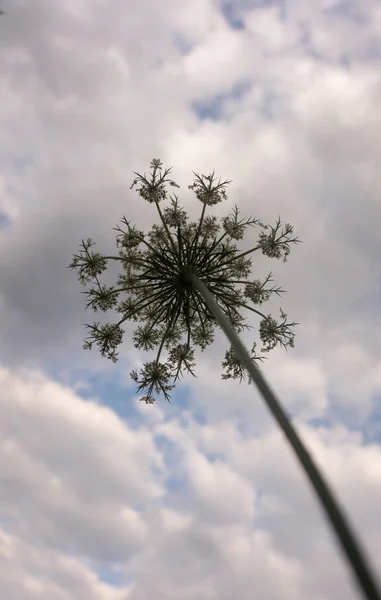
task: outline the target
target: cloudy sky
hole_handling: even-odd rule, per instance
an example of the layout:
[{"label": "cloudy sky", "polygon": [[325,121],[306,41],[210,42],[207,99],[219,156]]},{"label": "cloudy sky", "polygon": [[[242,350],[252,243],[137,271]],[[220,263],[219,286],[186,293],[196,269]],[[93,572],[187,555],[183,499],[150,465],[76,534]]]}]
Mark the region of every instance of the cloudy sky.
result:
[{"label": "cloudy sky", "polygon": [[[305,600],[351,600],[359,597],[333,536],[301,470],[254,387],[221,380],[221,363],[227,344],[222,336],[198,361],[195,380],[184,379],[169,404],[161,400],[151,407],[140,403],[128,373],[146,359],[126,338],[117,364],[82,349],[85,322],[90,322],[75,274],[66,268],[82,238],[92,237],[105,254],[116,245],[114,228],[123,215],[145,229],[156,220],[152,208],[130,189],[134,171],[148,171],[151,158],[160,157],[181,187],[178,195],[191,216],[199,214],[200,204],[188,188],[194,171],[233,180],[227,202],[215,211],[225,216],[236,202],[244,213],[272,223],[278,216],[292,223],[302,241],[285,264],[260,256],[253,261],[256,277],[273,270],[277,283],[287,290],[281,302],[291,320],[299,321],[295,350],[272,352],[263,369],[352,519],[375,566],[381,565],[381,235],[381,168],[381,7],[378,0],[225,0],[1,0],[0,31],[0,589],[3,600],[200,600]],[[256,320],[252,320],[247,344],[256,340]]]}]

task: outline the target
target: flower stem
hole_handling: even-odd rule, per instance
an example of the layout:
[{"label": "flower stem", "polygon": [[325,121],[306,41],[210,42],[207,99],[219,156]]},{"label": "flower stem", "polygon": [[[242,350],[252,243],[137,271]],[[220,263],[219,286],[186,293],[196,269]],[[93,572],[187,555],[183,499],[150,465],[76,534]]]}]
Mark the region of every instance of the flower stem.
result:
[{"label": "flower stem", "polygon": [[144,298],[138,302],[135,308],[124,315],[116,324],[116,326],[119,326],[128,319],[129,319],[138,312],[139,312],[148,307],[154,302],[158,302],[161,298],[164,300],[167,294],[166,289],[156,292],[152,295],[150,297],[148,301]]},{"label": "flower stem", "polygon": [[191,245],[192,249],[192,261],[195,257],[197,252],[197,244],[201,230],[204,217],[206,209],[206,203],[204,203],[203,206],[196,233]]},{"label": "flower stem", "polygon": [[134,265],[139,265],[143,267],[147,266],[145,265],[147,264],[140,260],[139,259],[121,256],[104,256],[103,258],[107,260],[114,260],[120,262],[128,262]]},{"label": "flower stem", "polygon": [[244,345],[232,327],[227,317],[220,308],[207,288],[198,278],[195,274],[189,272],[188,277],[190,283],[197,289],[231,343],[237,356],[247,370],[252,380],[256,384],[272,414],[288,440],[312,485],[325,511],[327,517],[335,531],[344,553],[355,574],[359,586],[368,600],[381,600],[381,595],[366,559],[343,511],[339,506],[333,494],[300,438],[284,410],[247,351]]},{"label": "flower stem", "polygon": [[175,305],[172,310],[172,313],[170,319],[163,336],[158,350],[155,362],[157,366],[158,365],[160,356],[166,339],[174,323],[177,319],[180,313],[180,306]]},{"label": "flower stem", "polygon": [[263,318],[266,319],[267,317],[265,314],[258,310],[251,307],[244,303],[241,303],[240,306],[257,314]]},{"label": "flower stem", "polygon": [[210,272],[218,270],[223,267],[230,264],[238,259],[243,257],[258,250],[259,249],[265,247],[263,246],[265,245],[261,244],[253,248],[243,252],[237,255],[235,255],[231,258],[225,261],[220,263],[214,267]]},{"label": "flower stem", "polygon": [[175,244],[168,227],[166,223],[163,215],[158,202],[155,200],[156,207],[161,220],[173,250],[175,255],[177,255],[177,249]]}]

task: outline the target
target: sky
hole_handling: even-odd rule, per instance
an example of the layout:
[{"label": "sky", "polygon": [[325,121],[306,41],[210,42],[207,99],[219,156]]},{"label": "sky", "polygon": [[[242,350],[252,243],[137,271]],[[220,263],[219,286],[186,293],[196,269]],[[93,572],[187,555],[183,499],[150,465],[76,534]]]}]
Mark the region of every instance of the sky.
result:
[{"label": "sky", "polygon": [[[141,402],[128,373],[148,359],[132,345],[128,327],[118,364],[82,349],[86,322],[93,322],[74,272],[66,269],[82,238],[92,237],[103,254],[115,248],[115,227],[124,215],[146,232],[156,220],[153,208],[129,188],[136,172],[148,171],[151,158],[160,158],[180,186],[179,199],[191,217],[197,218],[201,205],[190,189],[194,171],[232,180],[226,200],[213,213],[224,217],[236,203],[243,213],[273,224],[279,215],[302,240],[285,263],[257,255],[253,262],[254,279],[270,272],[287,293],[265,309],[278,312],[280,305],[298,325],[294,349],[272,351],[262,369],[347,512],[376,570],[381,563],[381,235],[381,161],[381,6],[377,0],[289,0],[280,1],[167,0],[2,0],[0,23],[0,589],[3,600],[200,600],[305,600],[353,600],[360,597],[333,534],[299,465],[254,387],[221,379],[221,363],[228,345],[222,333],[202,355],[196,353],[196,379],[184,377],[169,405],[162,399],[148,406]],[[257,340],[257,320],[247,317],[253,329],[242,337],[247,346]],[[118,272],[110,267],[107,276],[114,280]]]}]

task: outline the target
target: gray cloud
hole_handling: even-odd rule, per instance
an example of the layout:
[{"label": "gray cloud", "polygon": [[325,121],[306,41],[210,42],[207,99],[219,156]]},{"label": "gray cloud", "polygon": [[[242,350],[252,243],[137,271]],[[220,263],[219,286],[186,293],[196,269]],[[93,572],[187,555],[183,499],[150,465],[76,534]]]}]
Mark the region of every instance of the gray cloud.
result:
[{"label": "gray cloud", "polygon": [[152,476],[151,468],[162,469],[160,457],[155,455],[155,446],[148,431],[128,429],[112,411],[93,402],[84,403],[67,388],[62,388],[38,374],[21,376],[18,380],[2,370],[1,377],[3,395],[1,404],[2,420],[2,479],[8,483],[1,489],[0,502],[2,515],[15,523],[16,531],[28,540],[38,539],[53,548],[64,549],[102,560],[115,560],[124,558],[144,544],[146,528],[135,508],[160,497],[163,492],[162,485]]},{"label": "gray cloud", "polygon": [[[315,499],[281,434],[273,429],[256,434],[241,431],[230,416],[201,426],[186,412],[179,418],[164,418],[164,410],[154,409],[145,426],[134,430],[107,408],[81,399],[70,390],[37,373],[12,372],[2,369],[1,479],[8,484],[0,489],[1,524],[0,549],[6,560],[1,562],[0,575],[5,593],[29,600],[38,589],[42,597],[65,598],[76,592],[76,597],[118,600],[149,598],[155,588],[158,599],[184,594],[188,598],[230,598],[232,594],[249,599],[255,586],[262,597],[277,598],[283,588],[286,599],[331,597],[354,598],[356,594]],[[381,552],[379,529],[380,446],[364,445],[361,433],[348,431],[344,426],[316,430],[298,423],[298,428],[355,522],[376,566]],[[110,569],[116,562],[129,589],[101,584],[93,571],[105,564]],[[176,491],[162,485],[167,477],[175,479],[180,472],[184,483]],[[159,435],[171,444],[171,457],[153,442]]]},{"label": "gray cloud", "polygon": [[[175,443],[174,449],[181,469],[191,483],[189,489],[184,488],[179,498],[172,494],[169,500],[173,512],[161,514],[166,526],[157,526],[154,536],[156,543],[130,562],[128,572],[137,578],[138,583],[132,597],[143,598],[151,592],[149,581],[158,582],[159,597],[177,593],[185,587],[191,599],[204,594],[209,598],[228,598],[237,593],[237,586],[242,597],[251,597],[254,586],[262,597],[275,598],[282,594],[289,598],[310,597],[356,597],[356,593],[316,499],[312,494],[294,458],[285,446],[281,434],[273,431],[261,436],[243,435],[231,421],[227,420],[217,426],[212,425],[200,426],[189,419],[185,427],[171,420],[157,429]],[[381,549],[378,526],[381,517],[378,505],[380,477],[374,469],[379,459],[380,447],[364,446],[359,432],[350,432],[343,427],[317,431],[300,425],[303,437],[321,466],[326,470],[330,482],[360,531],[374,566],[378,564]],[[226,487],[226,476],[219,462],[209,462],[205,457],[210,454],[219,455],[219,460],[250,484],[254,493],[252,519],[238,509],[232,522],[228,515],[216,525],[215,517],[219,512],[220,499],[229,502],[232,493],[242,494],[239,476]],[[198,495],[201,489],[217,513],[213,515],[206,504],[188,501],[190,495]],[[197,561],[205,552],[194,545],[202,539],[204,548],[208,542],[206,575]],[[174,516],[185,511],[183,519]],[[160,522],[160,516],[155,513],[155,520]],[[167,561],[170,556],[170,571]]]},{"label": "gray cloud", "polygon": [[[17,215],[1,237],[2,359],[12,364],[47,363],[54,355],[57,363],[97,365],[99,360],[81,353],[82,323],[93,318],[83,312],[83,301],[74,274],[64,269],[82,237],[93,236],[105,250],[113,247],[113,228],[124,212],[140,224],[156,217],[128,189],[134,169],[146,169],[151,157],[159,153],[173,165],[181,183],[187,184],[192,170],[218,170],[222,176],[234,178],[230,202],[238,200],[243,211],[255,212],[268,221],[280,215],[293,222],[304,244],[295,251],[288,266],[259,261],[259,270],[272,268],[289,292],[285,302],[294,316],[305,325],[313,319],[323,331],[357,325],[360,321],[366,338],[373,337],[374,319],[380,320],[374,306],[367,320],[357,308],[371,292],[380,270],[377,262],[379,209],[376,193],[378,182],[378,140],[371,134],[377,126],[379,77],[371,62],[346,71],[334,56],[323,64],[304,54],[299,26],[301,6],[296,2],[285,24],[280,22],[274,9],[246,14],[247,30],[231,32],[222,17],[200,2],[204,16],[193,35],[193,48],[184,56],[176,45],[176,33],[186,38],[195,19],[184,9],[159,12],[148,3],[132,5],[127,14],[117,2],[90,11],[84,4],[76,15],[64,4],[35,3],[33,7],[19,1],[7,17],[9,25],[2,39],[1,68],[7,89],[1,111],[5,157],[2,176]],[[252,83],[247,92],[230,106],[230,122],[198,124],[189,102],[221,90],[222,75],[228,86],[243,77]],[[273,123],[258,112],[257,93],[269,86],[283,99],[284,111]],[[346,40],[348,18],[336,15],[336,28],[325,31],[325,46],[338,30]],[[266,36],[253,37],[254,16],[272,24]],[[328,18],[315,4],[308,15],[320,17],[315,32],[324,30]],[[223,71],[217,67],[221,47],[232,47]],[[370,34],[357,27],[352,34],[364,44]],[[182,192],[187,207],[192,201],[184,186]],[[258,193],[258,175],[267,185]],[[18,181],[19,193],[12,192],[12,181]],[[155,31],[155,45],[145,43]],[[21,159],[27,162],[23,169],[18,164]],[[162,27],[154,28],[158,18]],[[268,53],[271,47],[277,59]],[[271,175],[263,177],[263,168]]]},{"label": "gray cloud", "polygon": [[[193,170],[233,179],[228,204],[215,210],[223,216],[236,201],[243,212],[271,222],[279,215],[292,223],[303,241],[284,266],[259,256],[253,261],[255,277],[272,270],[278,282],[289,291],[280,305],[300,324],[296,348],[287,355],[275,351],[264,368],[289,408],[297,413],[302,431],[343,494],[375,557],[379,557],[379,447],[365,446],[344,428],[316,434],[302,423],[314,416],[327,417],[335,403],[353,411],[357,425],[370,417],[380,391],[380,263],[379,140],[380,68],[374,41],[380,34],[377,3],[367,0],[347,10],[294,0],[283,20],[273,6],[236,3],[246,28],[232,31],[214,4],[203,0],[187,5],[169,0],[165,8],[149,1],[96,3],[13,0],[0,24],[0,75],[2,83],[0,114],[0,210],[10,221],[0,234],[0,359],[17,371],[2,376],[2,467],[7,486],[1,490],[1,511],[13,533],[2,533],[2,552],[7,558],[5,571],[0,572],[6,596],[115,600],[156,598],[230,598],[256,592],[260,598],[350,598],[348,579],[301,478],[272,429],[273,424],[253,388],[219,381],[222,337],[199,364],[190,399],[210,419],[210,428],[171,424],[179,449],[178,470],[183,470],[188,495],[173,492],[166,505],[138,512],[134,505],[160,501],[163,482],[153,475],[151,461],[160,460],[149,432],[133,432],[108,411],[82,400],[48,382],[36,384],[19,380],[17,368],[31,365],[72,374],[82,369],[123,379],[120,371],[143,358],[130,348],[127,332],[120,369],[96,355],[82,352],[83,322],[94,320],[83,312],[84,301],[74,274],[65,269],[82,238],[93,237],[102,252],[114,248],[114,227],[123,214],[146,229],[156,217],[150,207],[129,190],[134,171],[146,171],[153,156],[162,158],[182,187],[178,194],[193,217],[201,207],[187,189]],[[62,557],[71,552],[102,562],[131,559],[126,570],[136,583],[131,593],[100,584],[92,571],[76,558],[68,565]],[[194,102],[208,104],[221,93],[221,120],[196,114]],[[255,440],[242,440],[228,419],[240,412],[240,424]],[[150,412],[151,420],[141,411],[156,433],[163,414]],[[213,467],[204,456],[209,452],[219,454],[222,464]],[[228,95],[233,85],[244,82],[241,94]]]},{"label": "gray cloud", "polygon": [[129,597],[128,588],[115,588],[100,582],[92,571],[80,561],[74,558],[63,556],[56,552],[30,544],[15,536],[0,532],[0,550],[2,558],[0,569],[1,590],[4,598],[10,600],[16,597],[25,600],[32,600],[37,597],[46,600],[53,598],[59,600],[68,600],[73,597],[83,600],[91,598],[98,600],[125,600]]}]

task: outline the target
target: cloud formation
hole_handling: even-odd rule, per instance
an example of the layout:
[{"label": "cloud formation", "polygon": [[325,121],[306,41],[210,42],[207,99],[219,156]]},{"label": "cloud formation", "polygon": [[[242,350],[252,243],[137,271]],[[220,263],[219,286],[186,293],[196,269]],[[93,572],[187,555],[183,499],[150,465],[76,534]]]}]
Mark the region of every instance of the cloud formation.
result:
[{"label": "cloud formation", "polygon": [[[226,343],[222,335],[197,364],[198,379],[179,387],[172,406],[140,406],[127,373],[145,358],[134,350],[127,334],[118,366],[82,349],[83,323],[90,321],[74,274],[66,268],[81,239],[92,236],[101,252],[115,248],[113,228],[123,214],[147,230],[156,216],[130,188],[134,171],[147,171],[151,158],[160,157],[181,186],[178,196],[193,218],[199,214],[199,203],[186,186],[192,182],[192,170],[232,179],[228,202],[214,212],[224,216],[236,202],[244,213],[272,223],[278,216],[292,223],[303,242],[283,265],[260,256],[253,261],[255,278],[273,271],[277,283],[288,291],[281,304],[292,320],[300,321],[294,351],[272,353],[263,369],[350,512],[376,565],[381,562],[380,453],[381,342],[380,200],[380,52],[381,12],[376,0],[270,2],[199,0],[192,3],[139,1],[122,1],[4,1],[0,27],[0,254],[1,384],[0,587],[4,598],[104,600],[189,599],[276,598],[347,599],[356,597],[350,578],[303,476],[253,388],[219,380]],[[257,337],[256,329],[243,337],[249,345]]]},{"label": "cloud formation", "polygon": [[[220,423],[200,425],[187,410],[180,418],[169,418],[159,411],[155,418],[135,430],[98,402],[82,399],[72,391],[35,372],[12,373],[3,369],[1,375],[3,398],[1,405],[1,480],[6,483],[1,490],[1,551],[4,558],[0,571],[3,593],[27,599],[37,597],[120,599],[150,598],[155,589],[158,599],[179,595],[189,598],[229,598],[236,594],[249,599],[254,585],[262,597],[276,598],[283,593],[287,598],[320,597],[354,598],[346,573],[316,501],[280,433],[273,430],[258,436],[242,433],[237,422],[227,419]],[[344,501],[377,565],[381,557],[381,517],[378,500],[381,490],[380,445],[365,445],[361,435],[342,427],[316,429],[300,425],[304,439]],[[100,581],[97,573],[113,566],[120,583],[116,586]]]}]

